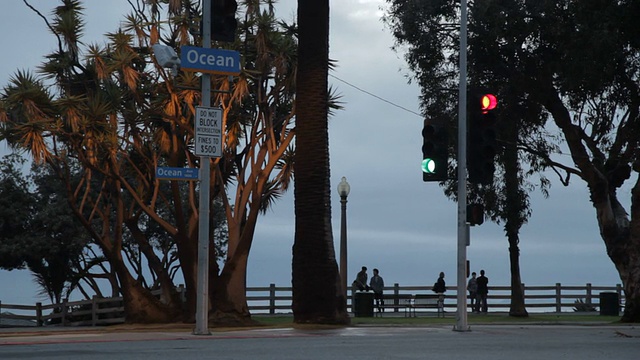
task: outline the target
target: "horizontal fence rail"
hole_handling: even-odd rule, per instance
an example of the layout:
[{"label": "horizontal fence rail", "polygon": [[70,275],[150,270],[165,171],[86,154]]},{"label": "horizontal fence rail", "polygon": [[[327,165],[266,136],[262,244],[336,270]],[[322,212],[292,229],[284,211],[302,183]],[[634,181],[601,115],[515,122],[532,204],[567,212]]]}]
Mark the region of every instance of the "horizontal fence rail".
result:
[{"label": "horizontal fence rail", "polygon": [[[94,297],[90,300],[76,301],[65,301],[59,304],[44,305],[39,302],[34,305],[19,305],[0,303],[0,327],[61,325],[62,326],[92,326],[124,323],[125,317],[122,297],[102,298]],[[616,293],[619,307],[624,307],[624,296],[621,285],[611,286],[594,286],[588,283],[583,286],[569,286],[558,283],[552,286],[523,286],[526,308],[530,311],[554,312],[573,311],[596,311],[600,304],[600,293]],[[281,287],[271,284],[267,287],[247,287],[247,300],[250,312],[254,314],[282,314],[291,313],[292,287]],[[424,294],[433,294],[429,286],[401,286],[397,283],[384,289],[384,298],[387,305],[400,304],[410,296]],[[511,290],[510,286],[489,286],[488,307],[494,311],[506,311],[510,308]],[[451,310],[457,307],[456,287],[447,287],[444,297],[444,308]],[[348,292],[347,307],[352,310],[353,298],[353,291]],[[184,289],[181,285],[177,290],[184,300]]]}]

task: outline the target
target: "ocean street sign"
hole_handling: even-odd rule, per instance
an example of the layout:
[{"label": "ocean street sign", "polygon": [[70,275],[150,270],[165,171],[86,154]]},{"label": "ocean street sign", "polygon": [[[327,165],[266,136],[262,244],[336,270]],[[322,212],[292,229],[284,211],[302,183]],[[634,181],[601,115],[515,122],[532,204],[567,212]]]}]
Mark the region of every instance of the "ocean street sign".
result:
[{"label": "ocean street sign", "polygon": [[156,178],[163,180],[198,180],[199,170],[198,168],[188,168],[166,167],[157,167],[156,172]]},{"label": "ocean street sign", "polygon": [[181,46],[181,69],[185,70],[226,75],[238,75],[240,72],[240,55],[238,51],[212,48],[204,48],[189,46]]},{"label": "ocean street sign", "polygon": [[222,156],[222,109],[215,107],[201,107],[196,107],[196,115],[194,127],[195,143],[195,147],[194,151],[195,155],[200,156],[211,157],[218,158]]}]

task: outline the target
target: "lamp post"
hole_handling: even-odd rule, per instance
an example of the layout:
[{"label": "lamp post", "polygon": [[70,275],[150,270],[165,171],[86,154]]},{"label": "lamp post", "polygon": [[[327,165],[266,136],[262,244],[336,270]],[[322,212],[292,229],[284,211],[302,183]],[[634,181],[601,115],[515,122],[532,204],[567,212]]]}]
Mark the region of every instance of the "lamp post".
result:
[{"label": "lamp post", "polygon": [[340,269],[339,269],[341,277],[343,294],[346,302],[347,296],[347,223],[346,210],[347,200],[350,190],[350,186],[345,177],[342,177],[337,189],[341,199],[341,223],[340,246]]}]

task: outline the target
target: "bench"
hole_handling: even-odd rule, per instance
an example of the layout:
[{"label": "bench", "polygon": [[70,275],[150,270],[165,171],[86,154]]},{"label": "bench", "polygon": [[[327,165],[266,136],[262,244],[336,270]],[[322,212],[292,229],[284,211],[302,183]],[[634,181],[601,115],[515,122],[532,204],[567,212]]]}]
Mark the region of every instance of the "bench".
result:
[{"label": "bench", "polygon": [[437,309],[437,313],[438,317],[444,317],[444,293],[439,293],[437,294],[419,294],[415,295],[411,304],[409,311],[409,317],[412,313],[415,318],[416,314],[416,309],[429,309],[433,308]]},{"label": "bench", "polygon": [[399,310],[403,308],[405,317],[409,316],[413,300],[413,295],[409,294],[393,294],[389,295],[383,295],[384,305],[380,307],[382,308],[382,312],[378,312],[378,310],[374,302],[374,310],[375,316],[381,316],[388,309],[394,312],[399,312]]}]

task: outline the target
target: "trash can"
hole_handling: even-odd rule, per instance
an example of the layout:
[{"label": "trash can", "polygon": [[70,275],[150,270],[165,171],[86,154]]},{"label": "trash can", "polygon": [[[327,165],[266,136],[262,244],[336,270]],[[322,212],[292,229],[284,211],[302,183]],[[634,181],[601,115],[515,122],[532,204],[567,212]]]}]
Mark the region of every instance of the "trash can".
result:
[{"label": "trash can", "polygon": [[619,316],[619,298],[618,293],[614,292],[602,292],[599,294],[600,310],[600,315]]},{"label": "trash can", "polygon": [[361,291],[357,291],[354,295],[354,305],[353,309],[355,317],[373,317],[374,312],[373,307],[374,296],[372,292]]}]

